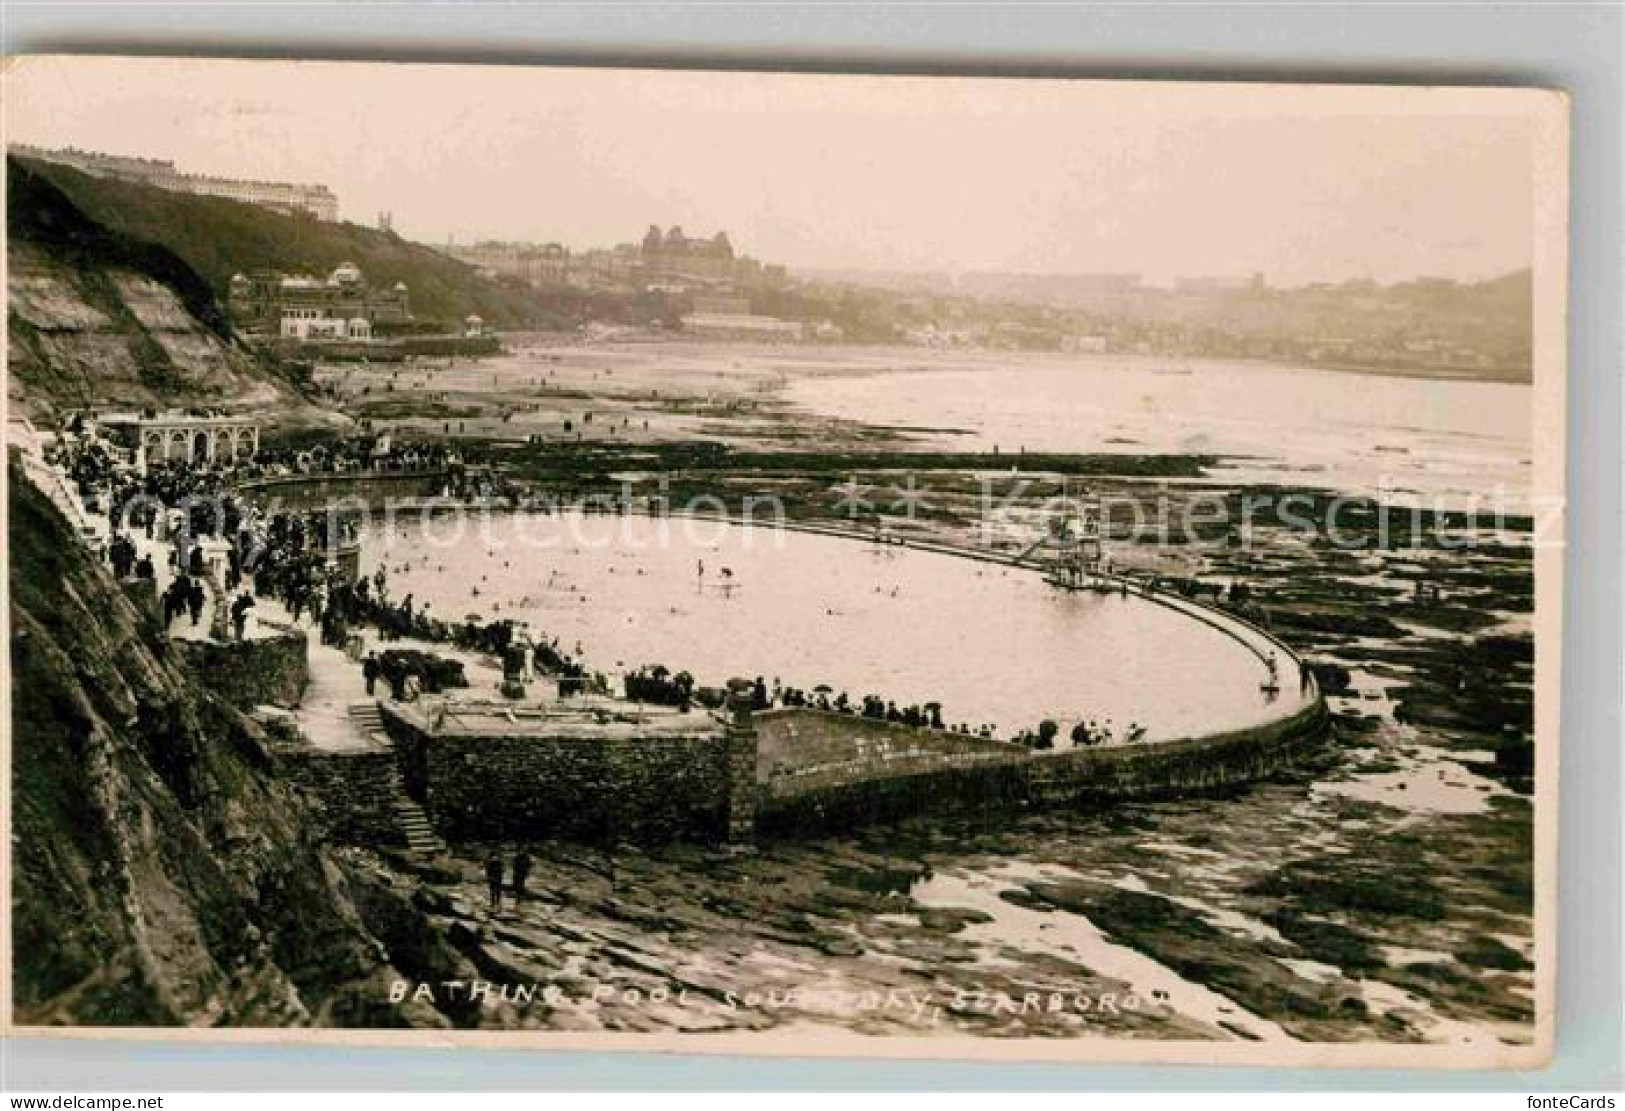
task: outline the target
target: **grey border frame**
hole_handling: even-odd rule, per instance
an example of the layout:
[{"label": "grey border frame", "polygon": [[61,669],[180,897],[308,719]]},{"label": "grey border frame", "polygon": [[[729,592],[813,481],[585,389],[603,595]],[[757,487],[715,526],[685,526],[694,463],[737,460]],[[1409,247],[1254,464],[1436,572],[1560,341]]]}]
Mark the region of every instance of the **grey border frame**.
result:
[{"label": "grey border frame", "polygon": [[1622,403],[1621,64],[1625,54],[1625,15],[1616,3],[1243,3],[701,4],[633,2],[433,5],[292,0],[186,5],[0,0],[0,51],[15,53],[95,53],[1043,76],[1548,86],[1572,94],[1572,125],[1567,436],[1568,547],[1565,586],[1557,1055],[1548,1070],[1506,1073],[805,1060],[454,1050],[225,1046],[17,1039],[0,1046],[0,1090],[434,1090],[1317,1091],[1618,1091],[1625,1083],[1621,948],[1621,629]]}]

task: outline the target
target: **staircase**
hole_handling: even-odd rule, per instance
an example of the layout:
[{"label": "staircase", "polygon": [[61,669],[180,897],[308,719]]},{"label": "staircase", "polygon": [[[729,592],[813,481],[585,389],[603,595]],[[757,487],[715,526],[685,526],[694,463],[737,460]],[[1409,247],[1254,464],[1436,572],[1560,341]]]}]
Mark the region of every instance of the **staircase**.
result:
[{"label": "staircase", "polygon": [[386,731],[377,703],[372,700],[350,704],[347,708],[347,715],[354,728],[372,745],[379,748],[392,748],[393,744]]},{"label": "staircase", "polygon": [[396,792],[392,802],[395,811],[397,824],[405,838],[408,852],[415,857],[430,858],[446,853],[446,846],[435,832],[422,808],[405,793],[404,787],[397,772],[394,777]]},{"label": "staircase", "polygon": [[63,514],[83,541],[94,549],[105,542],[106,527],[88,512],[71,482],[60,468],[47,463],[40,457],[24,452],[21,456],[25,475]]},{"label": "staircase", "polygon": [[[398,768],[391,766],[387,774],[377,777],[376,790],[385,795],[410,854],[416,857],[430,858],[446,853],[446,845],[437,835],[426,813],[407,793]],[[346,714],[354,727],[372,746],[392,750],[393,743],[386,731],[377,703],[373,700],[348,705]]]}]

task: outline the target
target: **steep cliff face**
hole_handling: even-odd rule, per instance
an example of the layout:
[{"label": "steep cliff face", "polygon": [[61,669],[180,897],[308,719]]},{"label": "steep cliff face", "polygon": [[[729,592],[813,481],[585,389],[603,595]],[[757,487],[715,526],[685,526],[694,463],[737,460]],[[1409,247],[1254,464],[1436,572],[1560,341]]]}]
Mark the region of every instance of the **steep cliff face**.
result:
[{"label": "steep cliff face", "polygon": [[295,379],[282,375],[237,340],[210,287],[185,262],[165,248],[113,231],[84,213],[52,183],[17,160],[7,158],[9,381],[11,403],[46,421],[61,408],[128,406],[206,405],[286,413],[294,424],[318,421],[316,411],[304,402]]},{"label": "steep cliff face", "polygon": [[77,543],[56,511],[12,467],[10,477],[13,942],[15,1018],[27,1024],[447,1025],[448,1019],[429,1008],[388,1004],[392,948],[404,945],[414,974],[457,973],[456,960],[430,936],[421,937],[407,887],[366,856],[334,854],[320,841],[318,816],[282,776],[257,724],[203,691],[184,671],[153,621]]}]

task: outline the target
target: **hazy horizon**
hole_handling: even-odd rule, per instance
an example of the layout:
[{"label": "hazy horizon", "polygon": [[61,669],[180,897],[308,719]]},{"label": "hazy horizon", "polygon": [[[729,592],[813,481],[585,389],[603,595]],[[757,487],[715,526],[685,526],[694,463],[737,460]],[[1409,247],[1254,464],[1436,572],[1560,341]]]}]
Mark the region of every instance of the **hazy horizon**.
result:
[{"label": "hazy horizon", "polygon": [[327,184],[339,197],[341,218],[370,226],[386,210],[402,236],[430,244],[491,239],[562,242],[577,250],[637,240],[650,223],[706,235],[725,229],[739,252],[797,269],[932,274],[1139,274],[1153,284],[1183,277],[1261,274],[1274,286],[1368,278],[1386,283],[1428,276],[1478,282],[1531,266],[1534,203],[1531,134],[1539,93],[1512,90],[1237,85],[307,62],[58,57],[14,59],[6,77],[6,140],[172,160],[186,172]]}]

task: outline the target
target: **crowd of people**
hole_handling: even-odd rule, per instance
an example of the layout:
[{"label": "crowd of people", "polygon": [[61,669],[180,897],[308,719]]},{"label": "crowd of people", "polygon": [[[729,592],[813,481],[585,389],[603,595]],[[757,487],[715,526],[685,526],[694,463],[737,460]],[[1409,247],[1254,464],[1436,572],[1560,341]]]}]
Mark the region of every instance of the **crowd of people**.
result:
[{"label": "crowd of people", "polygon": [[[386,572],[352,580],[334,555],[358,543],[359,519],[323,511],[266,513],[234,491],[241,480],[268,475],[351,471],[380,466],[373,439],[337,440],[307,448],[263,448],[253,460],[210,463],[151,462],[134,467],[127,451],[98,436],[86,421],[76,418],[49,451],[47,460],[62,468],[87,508],[106,517],[113,525],[104,556],[118,578],[157,579],[151,556],[141,555],[133,536],[168,545],[169,583],[160,596],[166,628],[184,616],[199,625],[212,579],[204,557],[204,544],[216,541],[225,558],[222,576],[231,626],[240,639],[257,598],[281,601],[295,622],[308,621],[319,629],[323,644],[344,646],[354,625],[372,625],[384,639],[419,638],[503,656],[513,639],[513,623],[443,622],[432,616],[427,605],[415,609],[410,595],[397,603],[388,597]],[[442,444],[395,444],[388,457],[392,468],[451,467],[460,460]],[[587,672],[559,651],[556,642],[544,641],[529,648],[540,665],[582,685]],[[453,496],[470,496],[480,491],[458,488],[445,491]],[[252,594],[242,587],[252,577]]]},{"label": "crowd of people", "polygon": [[[945,723],[941,703],[934,701],[903,706],[872,693],[857,699],[823,684],[810,691],[757,676],[750,686],[750,706],[755,713],[778,708],[807,708],[918,728],[925,728],[996,740],[998,730],[990,724]],[[627,698],[656,705],[688,706],[691,702],[720,708],[726,695],[720,689],[697,687],[693,676],[687,672],[674,673],[663,665],[649,665],[628,672],[623,682]],[[1078,722],[1067,734],[1074,748],[1138,742],[1147,735],[1146,727],[1136,722],[1119,731],[1110,718],[1100,721],[1093,719]],[[1054,721],[1045,721],[1035,730],[1024,730],[1013,736],[1013,742],[1034,749],[1054,749],[1060,730]]]},{"label": "crowd of people", "polygon": [[685,708],[694,702],[696,682],[692,673],[684,671],[674,674],[661,664],[650,667],[639,668],[626,674],[624,678],[624,688],[626,697],[636,702]]},{"label": "crowd of people", "polygon": [[845,691],[838,692],[825,683],[809,691],[783,684],[776,677],[770,687],[760,675],[753,682],[751,699],[753,710],[764,710],[776,707],[808,708],[919,728],[928,728],[990,738],[996,734],[993,726],[985,724],[974,728],[964,723],[946,724],[941,714],[941,703],[934,701],[903,706],[875,694],[868,694],[855,700]]},{"label": "crowd of people", "polygon": [[194,577],[183,571],[174,578],[161,596],[164,628],[169,629],[182,615],[189,615],[191,624],[194,628],[199,624],[206,602],[206,591],[201,579]]}]

